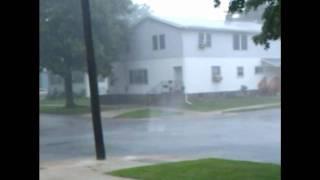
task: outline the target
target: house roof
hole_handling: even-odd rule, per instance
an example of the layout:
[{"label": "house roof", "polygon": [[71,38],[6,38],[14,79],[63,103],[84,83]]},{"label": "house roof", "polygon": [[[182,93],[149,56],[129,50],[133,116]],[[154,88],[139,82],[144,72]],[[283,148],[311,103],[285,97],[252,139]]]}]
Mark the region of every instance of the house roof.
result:
[{"label": "house roof", "polygon": [[278,58],[264,58],[263,57],[262,62],[271,66],[278,67],[282,66],[281,65],[281,60]]},{"label": "house roof", "polygon": [[170,18],[152,16],[148,16],[140,21],[138,24],[145,21],[146,20],[153,20],[173,27],[181,29],[192,29],[213,30],[232,31],[253,32],[257,32],[257,33],[261,31],[261,24],[256,23],[252,22],[236,22],[220,21],[207,19],[191,18],[174,18],[170,17]]}]

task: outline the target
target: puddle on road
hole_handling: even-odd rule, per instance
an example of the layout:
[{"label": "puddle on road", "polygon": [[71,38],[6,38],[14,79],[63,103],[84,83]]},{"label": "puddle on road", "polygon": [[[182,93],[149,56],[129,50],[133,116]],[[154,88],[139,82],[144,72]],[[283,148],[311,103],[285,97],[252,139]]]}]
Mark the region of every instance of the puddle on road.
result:
[{"label": "puddle on road", "polygon": [[150,132],[165,132],[167,130],[166,126],[162,124],[157,122],[149,121],[147,128],[147,131]]},{"label": "puddle on road", "polygon": [[129,161],[133,161],[145,163],[159,163],[168,162],[167,160],[163,160],[155,158],[150,157],[146,157],[132,156],[125,156],[124,159]]},{"label": "puddle on road", "polygon": [[71,142],[57,142],[55,143],[50,143],[44,145],[46,146],[55,146],[68,144]]},{"label": "puddle on road", "polygon": [[138,159],[140,160],[136,160],[134,161],[145,163],[163,163],[168,162],[168,161],[156,159]]},{"label": "puddle on road", "polygon": [[223,115],[226,116],[235,116],[239,114],[240,113],[228,112],[223,112]]}]

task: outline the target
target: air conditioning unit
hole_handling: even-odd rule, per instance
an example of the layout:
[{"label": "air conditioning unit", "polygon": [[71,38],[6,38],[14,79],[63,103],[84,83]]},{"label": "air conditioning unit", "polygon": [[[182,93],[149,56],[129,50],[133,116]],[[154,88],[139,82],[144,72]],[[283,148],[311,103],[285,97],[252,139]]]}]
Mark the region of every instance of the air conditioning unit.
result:
[{"label": "air conditioning unit", "polygon": [[199,49],[205,49],[206,45],[203,43],[199,43]]},{"label": "air conditioning unit", "polygon": [[212,81],[215,82],[221,82],[222,80],[222,76],[218,75],[214,75],[216,76],[213,76]]}]

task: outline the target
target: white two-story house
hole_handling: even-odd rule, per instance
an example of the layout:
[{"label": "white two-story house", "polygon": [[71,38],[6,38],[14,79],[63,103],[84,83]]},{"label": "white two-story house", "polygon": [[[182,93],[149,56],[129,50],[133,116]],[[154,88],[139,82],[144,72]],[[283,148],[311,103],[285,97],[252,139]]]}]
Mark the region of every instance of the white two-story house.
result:
[{"label": "white two-story house", "polygon": [[110,79],[109,90],[108,94],[120,95],[125,94],[129,95],[158,94],[163,92],[182,88],[185,94],[196,94],[239,91],[241,87],[245,87],[249,90],[256,90],[261,79],[265,77],[280,75],[280,65],[281,49],[280,41],[271,42],[270,48],[266,51],[263,46],[256,46],[252,40],[252,37],[260,32],[261,28],[261,24],[246,22],[224,22],[208,21],[185,19],[166,19],[154,17],[147,17],[137,24],[132,31],[130,44],[128,50],[128,55],[125,60],[113,63],[113,74]]}]

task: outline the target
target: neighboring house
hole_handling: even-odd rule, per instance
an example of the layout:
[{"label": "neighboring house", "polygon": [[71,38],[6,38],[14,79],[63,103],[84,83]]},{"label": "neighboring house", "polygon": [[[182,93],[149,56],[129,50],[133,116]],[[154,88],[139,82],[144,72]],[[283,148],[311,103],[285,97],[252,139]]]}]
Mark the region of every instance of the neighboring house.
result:
[{"label": "neighboring house", "polygon": [[40,71],[39,76],[39,88],[42,89],[48,90],[49,84],[49,79],[48,72],[44,67],[44,69]]},{"label": "neighboring house", "polygon": [[[262,16],[265,10],[266,6],[263,5],[258,7],[257,8],[256,10],[252,9],[252,10],[246,13],[236,14],[227,14],[226,19],[226,21],[234,21],[251,22],[262,23]],[[236,16],[238,17],[233,17]]]},{"label": "neighboring house", "polygon": [[[64,79],[59,76],[49,72],[45,69],[40,73],[40,88],[45,89],[48,91],[48,95],[50,96],[62,94],[64,91]],[[90,97],[90,93],[88,77],[87,73],[75,72],[73,72],[73,91],[75,95],[82,96]],[[99,76],[98,78],[99,94],[103,95],[107,94],[108,86],[108,78],[103,78]]]},{"label": "neighboring house", "polygon": [[118,95],[135,95],[158,94],[169,91],[181,90],[188,95],[238,91],[245,86],[249,90],[257,90],[259,82],[264,76],[271,78],[276,75],[280,75],[280,41],[276,41],[271,43],[270,49],[265,50],[263,46],[257,46],[252,42],[252,37],[260,32],[261,24],[246,22],[221,22],[186,19],[166,19],[154,17],[147,17],[137,24],[132,30],[130,46],[126,60],[113,63],[113,72],[109,84],[109,94]]}]

